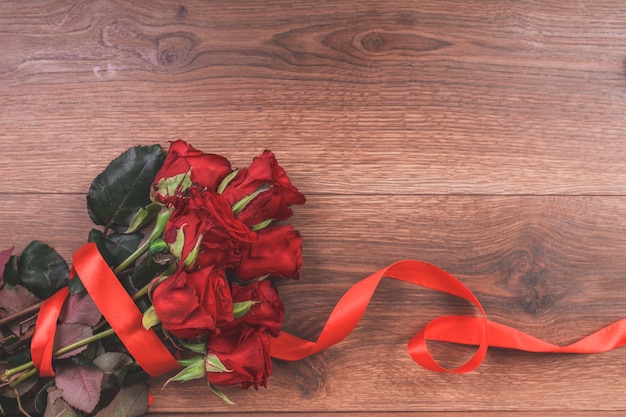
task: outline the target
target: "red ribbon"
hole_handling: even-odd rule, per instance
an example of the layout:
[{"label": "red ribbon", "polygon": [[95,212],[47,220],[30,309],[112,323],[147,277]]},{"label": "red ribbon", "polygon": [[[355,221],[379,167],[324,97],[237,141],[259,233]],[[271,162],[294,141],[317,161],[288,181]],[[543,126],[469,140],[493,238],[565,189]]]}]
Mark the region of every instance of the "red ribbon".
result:
[{"label": "red ribbon", "polygon": [[[484,309],[474,294],[462,283],[446,271],[425,262],[408,260],[395,263],[354,284],[341,298],[330,315],[316,342],[309,341],[284,332],[279,337],[272,340],[271,353],[274,358],[286,360],[299,360],[334,345],[348,336],[357,325],[382,278],[392,278],[456,296],[473,304],[480,313],[480,317],[456,316],[444,316],[434,319],[409,341],[408,348],[411,357],[423,367],[434,371],[460,373],[472,371],[482,363],[489,346],[521,350],[531,352],[588,354],[605,352],[626,345],[626,317],[576,342],[566,346],[555,345],[529,335],[514,328],[488,320]],[[107,320],[139,364],[150,376],[158,376],[179,368],[179,364],[152,330],[145,330],[141,323],[141,313],[99,253],[94,243],[85,245],[74,254],[74,267],[84,285]],[[65,287],[44,302],[40,311],[31,345],[32,359],[41,376],[53,376],[52,353],[57,319],[69,291]],[[426,344],[428,340],[478,346],[472,357],[465,363],[454,369],[446,369],[434,360]]]},{"label": "red ribbon", "polygon": [[[352,286],[342,297],[330,315],[316,342],[309,341],[284,332],[279,337],[272,340],[271,352],[273,357],[286,360],[298,360],[330,347],[347,337],[356,326],[363,314],[376,288],[383,277],[397,279],[456,296],[473,304],[480,311],[480,317],[454,316],[445,316],[434,319],[409,341],[408,348],[411,357],[420,365],[428,369],[441,372],[464,373],[473,370],[481,364],[489,346],[514,349],[531,352],[588,354],[605,352],[626,345],[626,317],[576,342],[566,346],[560,346],[549,343],[529,335],[514,328],[488,320],[480,303],[474,294],[463,284],[453,276],[440,268],[420,261],[407,260],[395,263],[373,274]],[[479,346],[472,357],[465,363],[454,369],[446,369],[434,360],[426,344],[427,340]]]},{"label": "red ribbon", "polygon": [[[122,342],[141,367],[151,376],[159,376],[181,367],[152,329],[144,329],[142,323],[142,314],[101,255],[94,243],[87,243],[73,255],[74,269],[91,297]],[[33,362],[42,377],[53,376],[52,357],[56,325],[61,309],[69,291],[64,288],[45,301],[40,310],[31,344],[31,354]]]}]

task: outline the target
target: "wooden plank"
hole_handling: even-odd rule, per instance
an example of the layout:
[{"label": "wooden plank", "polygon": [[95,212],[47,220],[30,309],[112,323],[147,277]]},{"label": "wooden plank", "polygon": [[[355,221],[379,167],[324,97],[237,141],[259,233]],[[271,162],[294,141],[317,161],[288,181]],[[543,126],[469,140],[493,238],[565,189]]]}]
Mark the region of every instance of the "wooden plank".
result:
[{"label": "wooden plank", "polygon": [[256,2],[208,5],[203,2],[134,4],[116,7],[106,2],[78,3],[55,1],[35,6],[0,5],[0,43],[8,45],[0,68],[3,108],[3,132],[0,139],[7,160],[0,166],[1,192],[83,192],[88,181],[108,161],[132,143],[160,143],[183,136],[206,149],[226,154],[242,165],[266,146],[276,150],[288,167],[293,167],[293,177],[308,194],[323,193],[514,194],[625,194],[623,110],[626,103],[623,91],[624,4],[601,3],[580,7],[517,1],[487,8],[479,2],[456,4],[445,2],[400,2],[392,7],[375,2],[332,2],[332,7],[299,3],[293,8],[270,2],[260,9]]},{"label": "wooden plank", "polygon": [[[624,316],[626,174],[624,64],[626,6],[623,2],[451,1],[270,1],[209,2],[198,0],[139,2],[49,0],[0,3],[0,148],[0,249],[12,246],[19,252],[31,239],[41,239],[55,246],[67,259],[85,241],[90,225],[83,201],[91,180],[110,160],[132,144],[166,143],[180,136],[202,149],[226,155],[239,167],[266,148],[274,150],[294,181],[310,199],[292,219],[305,238],[302,280],[278,284],[287,308],[285,330],[314,339],[341,294],[359,279],[397,259],[418,258],[446,268],[477,294],[490,318],[558,344],[566,344]],[[248,415],[335,416],[423,415],[434,412],[446,417],[467,415],[552,416],[617,415],[625,410],[622,350],[594,356],[541,355],[492,349],[481,368],[467,375],[436,374],[417,367],[406,354],[406,341],[431,319],[443,314],[476,314],[462,301],[401,283],[384,281],[355,332],[339,345],[297,363],[275,362],[269,388],[260,392],[225,390],[237,405],[226,406],[198,382],[160,388],[164,378],[151,381],[155,401],[151,416],[219,414],[236,417]],[[433,344],[433,353],[447,366],[465,361],[472,349]]]},{"label": "wooden plank", "polygon": [[[287,308],[285,330],[314,339],[338,298],[352,283],[392,261],[412,257],[435,263],[451,271],[478,295],[491,319],[511,325],[555,343],[564,344],[576,340],[621,317],[624,309],[623,279],[626,263],[620,254],[626,245],[626,234],[620,216],[626,205],[624,197],[522,196],[389,196],[373,199],[368,196],[312,196],[306,205],[296,210],[293,221],[304,237],[305,265],[300,282],[280,282],[280,290]],[[622,350],[598,356],[537,355],[493,349],[480,369],[465,376],[441,375],[420,369],[407,355],[405,345],[412,335],[431,319],[444,314],[474,314],[466,304],[447,296],[391,281],[382,283],[357,330],[339,346],[297,363],[276,362],[269,388],[260,392],[227,391],[237,404],[235,411],[346,411],[511,410],[549,410],[557,401],[561,409],[626,409],[621,391],[621,370],[614,364],[624,359]],[[0,227],[5,233],[0,248],[15,244],[18,249],[35,236],[58,246],[66,257],[83,242],[90,224],[83,207],[83,196],[52,195],[14,195],[14,203],[5,206]],[[208,392],[202,382],[160,389],[158,381],[154,383],[155,412],[200,412],[205,410],[234,411]],[[466,349],[435,346],[435,355],[446,365],[459,365],[470,352]],[[34,219],[25,231],[14,219],[18,217]],[[19,237],[19,242],[8,241],[7,236]]]}]

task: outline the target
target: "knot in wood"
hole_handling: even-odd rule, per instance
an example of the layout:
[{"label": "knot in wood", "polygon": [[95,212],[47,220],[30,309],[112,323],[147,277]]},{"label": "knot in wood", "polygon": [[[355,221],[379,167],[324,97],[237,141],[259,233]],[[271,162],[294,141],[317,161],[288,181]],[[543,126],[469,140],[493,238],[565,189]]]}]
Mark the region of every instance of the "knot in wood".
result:
[{"label": "knot in wood", "polygon": [[164,67],[180,67],[184,66],[188,63],[191,52],[196,43],[191,35],[184,33],[176,33],[162,36],[157,39],[157,56],[158,64]]},{"label": "knot in wood", "polygon": [[385,39],[383,34],[375,32],[371,32],[363,37],[361,40],[361,44],[363,48],[367,51],[372,52],[376,52],[381,51],[384,47],[386,43]]}]

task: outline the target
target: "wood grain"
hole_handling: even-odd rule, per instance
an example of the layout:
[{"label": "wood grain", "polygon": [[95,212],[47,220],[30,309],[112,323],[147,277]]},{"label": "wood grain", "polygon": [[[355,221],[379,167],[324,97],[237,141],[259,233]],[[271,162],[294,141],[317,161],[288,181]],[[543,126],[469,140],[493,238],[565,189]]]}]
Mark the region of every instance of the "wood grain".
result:
[{"label": "wood grain", "polygon": [[[490,318],[559,344],[569,343],[625,315],[624,291],[626,234],[626,118],[626,4],[618,1],[346,1],[92,1],[44,0],[0,3],[0,180],[0,249],[13,246],[18,252],[33,238],[53,244],[66,259],[84,242],[91,226],[85,210],[85,193],[93,177],[128,146],[185,138],[201,149],[225,155],[240,167],[264,149],[272,149],[309,201],[292,219],[305,238],[302,280],[279,283],[287,309],[286,330],[314,339],[338,298],[351,284],[395,260],[413,258],[431,262],[453,273],[477,294]],[[209,394],[201,382],[160,389],[160,380],[153,381],[153,414],[165,416],[218,412],[224,415],[306,415],[331,417],[348,412],[355,415],[423,415],[437,410],[442,416],[489,415],[616,415],[626,410],[623,350],[595,356],[540,355],[493,349],[479,370],[463,376],[433,374],[411,363],[404,344],[430,319],[442,314],[475,314],[469,306],[453,298],[392,281],[382,283],[356,332],[339,345],[298,363],[277,362],[268,390],[227,393],[238,403],[230,408]],[[465,348],[436,345],[433,351],[447,365],[459,364],[470,352]]]}]

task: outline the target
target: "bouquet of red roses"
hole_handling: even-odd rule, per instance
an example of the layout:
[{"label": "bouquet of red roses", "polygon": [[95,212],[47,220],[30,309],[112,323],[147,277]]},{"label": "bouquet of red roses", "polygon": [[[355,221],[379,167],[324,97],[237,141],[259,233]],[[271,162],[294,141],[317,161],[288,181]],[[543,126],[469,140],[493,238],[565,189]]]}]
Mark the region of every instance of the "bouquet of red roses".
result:
[{"label": "bouquet of red roses", "polygon": [[[270,151],[263,152],[245,169],[234,169],[225,157],[201,152],[180,139],[172,143],[166,156],[159,145],[132,147],[117,158],[94,180],[86,197],[89,216],[98,227],[89,232],[88,243],[74,254],[72,269],[51,247],[35,240],[17,257],[11,249],[0,252],[0,267],[4,267],[0,293],[0,358],[4,370],[0,376],[0,404],[3,412],[18,408],[24,414],[36,412],[46,415],[140,416],[146,412],[149,394],[143,379],[172,372],[169,382],[206,378],[211,389],[227,401],[218,386],[248,387],[266,386],[271,370],[269,340],[279,334],[283,320],[283,305],[271,277],[298,279],[301,266],[301,237],[292,226],[280,222],[292,216],[291,206],[306,202]],[[33,398],[34,410],[23,401],[26,397]]]}]

